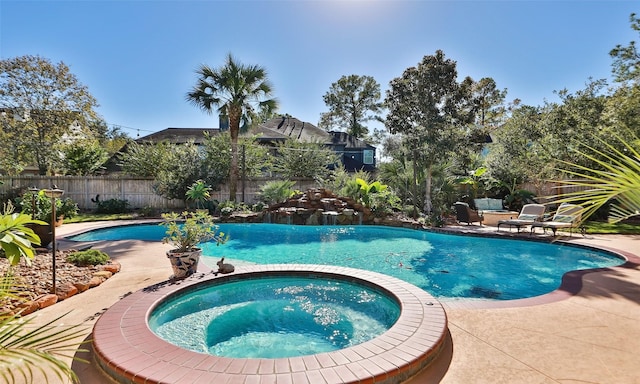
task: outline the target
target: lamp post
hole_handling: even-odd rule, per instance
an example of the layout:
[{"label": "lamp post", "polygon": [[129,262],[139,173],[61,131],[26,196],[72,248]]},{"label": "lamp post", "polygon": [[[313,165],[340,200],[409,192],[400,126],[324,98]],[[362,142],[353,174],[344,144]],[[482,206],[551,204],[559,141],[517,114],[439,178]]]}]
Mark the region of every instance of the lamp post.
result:
[{"label": "lamp post", "polygon": [[31,216],[34,220],[37,214],[36,200],[36,196],[39,191],[39,189],[34,186],[28,188],[28,189],[31,193],[31,199],[32,207],[31,205],[32,212]]},{"label": "lamp post", "polygon": [[52,270],[53,274],[52,289],[52,293],[56,294],[56,252],[57,254],[56,245],[55,225],[56,219],[56,199],[62,196],[65,190],[58,189],[55,185],[52,189],[45,189],[44,192],[46,196],[51,198],[51,225],[52,247]]}]

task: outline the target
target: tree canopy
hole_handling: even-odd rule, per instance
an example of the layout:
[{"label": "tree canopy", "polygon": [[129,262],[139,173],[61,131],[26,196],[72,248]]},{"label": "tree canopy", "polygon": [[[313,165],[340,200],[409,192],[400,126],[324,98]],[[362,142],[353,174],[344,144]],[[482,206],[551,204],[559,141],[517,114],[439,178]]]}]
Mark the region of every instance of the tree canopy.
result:
[{"label": "tree canopy", "polygon": [[[48,59],[38,56],[27,55],[0,61],[0,102],[2,138],[0,149],[2,156],[17,160],[22,165],[36,164],[41,175],[51,173],[59,166],[60,152],[64,145],[89,132],[89,123],[96,118],[95,108],[98,102],[70,71],[69,67],[62,62],[54,64]],[[13,171],[20,171],[19,167],[13,167]]]},{"label": "tree canopy", "polygon": [[426,172],[425,181],[424,211],[429,214],[432,210],[431,191],[431,171],[433,166],[446,160],[450,153],[465,147],[469,142],[468,132],[475,116],[470,91],[470,79],[465,79],[466,85],[457,82],[456,62],[446,58],[443,51],[439,50],[433,55],[424,57],[417,66],[406,69],[401,77],[392,80],[385,101],[389,110],[386,121],[386,128],[393,134],[400,134],[408,157],[413,160],[414,186],[417,182],[419,172]]},{"label": "tree canopy", "polygon": [[381,101],[381,95],[380,86],[372,76],[349,75],[343,76],[336,82],[331,84],[330,90],[323,97],[324,101],[330,111],[321,114],[319,127],[329,131],[334,128],[344,131],[357,138],[365,138],[369,134],[369,130],[365,123],[375,120],[382,121],[380,114],[384,105]]},{"label": "tree canopy", "polygon": [[269,80],[265,69],[257,65],[245,65],[237,61],[230,53],[222,66],[215,68],[203,65],[196,71],[198,78],[196,84],[186,96],[188,101],[202,110],[210,114],[216,109],[219,115],[228,118],[231,141],[231,160],[229,184],[230,193],[229,200],[235,201],[238,181],[238,138],[241,127],[248,128],[258,115],[267,115],[277,109],[277,100],[272,98],[273,88]]}]

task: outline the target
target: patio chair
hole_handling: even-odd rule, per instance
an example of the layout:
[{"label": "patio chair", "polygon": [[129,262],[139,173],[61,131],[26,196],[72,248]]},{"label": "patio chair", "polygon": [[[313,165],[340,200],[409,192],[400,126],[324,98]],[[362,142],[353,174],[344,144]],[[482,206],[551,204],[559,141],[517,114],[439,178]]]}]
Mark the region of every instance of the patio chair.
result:
[{"label": "patio chair", "polygon": [[535,230],[538,227],[542,228],[544,233],[546,233],[546,229],[551,229],[553,232],[553,236],[556,236],[557,229],[568,228],[571,236],[573,228],[576,228],[581,221],[581,215],[584,208],[580,205],[562,203],[558,208],[551,221],[535,222],[531,224],[531,235]]},{"label": "patio chair", "polygon": [[456,202],[454,205],[456,212],[456,220],[460,223],[465,222],[469,225],[474,222],[478,222],[482,226],[483,216],[476,211],[471,209],[467,203],[461,202]]},{"label": "patio chair", "polygon": [[498,230],[499,231],[501,225],[508,225],[510,228],[516,226],[518,233],[521,227],[529,225],[533,223],[542,221],[544,214],[545,210],[545,206],[541,204],[525,204],[522,208],[520,213],[516,219],[509,219],[499,220],[497,224]]}]

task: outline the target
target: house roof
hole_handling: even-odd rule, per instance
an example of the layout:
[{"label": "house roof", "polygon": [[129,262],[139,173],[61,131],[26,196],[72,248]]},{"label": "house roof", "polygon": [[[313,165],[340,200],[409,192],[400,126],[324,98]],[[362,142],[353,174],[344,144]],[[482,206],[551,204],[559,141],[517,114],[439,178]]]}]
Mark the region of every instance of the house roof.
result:
[{"label": "house roof", "polygon": [[220,128],[167,128],[165,129],[137,139],[135,141],[139,143],[153,142],[157,143],[165,141],[174,144],[183,144],[193,140],[195,144],[200,144],[204,143],[205,133],[212,135],[216,135],[220,133]]},{"label": "house roof", "polygon": [[310,123],[301,121],[295,117],[284,117],[273,118],[262,124],[248,133],[258,135],[261,141],[276,141],[291,138],[296,140],[309,142],[312,141],[335,147],[351,148],[372,149],[376,148],[361,140],[352,136],[345,132],[328,132]]}]

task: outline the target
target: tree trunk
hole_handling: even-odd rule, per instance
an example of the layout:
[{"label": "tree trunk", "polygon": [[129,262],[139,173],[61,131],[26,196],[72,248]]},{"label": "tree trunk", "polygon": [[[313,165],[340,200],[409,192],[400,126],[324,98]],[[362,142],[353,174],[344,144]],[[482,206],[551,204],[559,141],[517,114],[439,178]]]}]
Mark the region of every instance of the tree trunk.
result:
[{"label": "tree trunk", "polygon": [[417,209],[419,201],[418,200],[418,189],[419,191],[417,180],[418,179],[417,174],[417,167],[418,167],[415,155],[414,158],[412,162],[412,177],[411,192],[413,203],[414,209],[414,213],[418,214],[417,213]]},{"label": "tree trunk", "polygon": [[432,181],[432,166],[428,165],[426,169],[425,178],[425,192],[424,211],[425,215],[429,215],[432,211],[433,208],[432,203],[431,191]]},{"label": "tree trunk", "polygon": [[236,198],[238,178],[238,139],[240,127],[240,121],[241,111],[237,111],[236,108],[230,107],[228,111],[229,117],[229,125],[231,141],[231,159],[229,183],[229,200],[235,202]]}]

